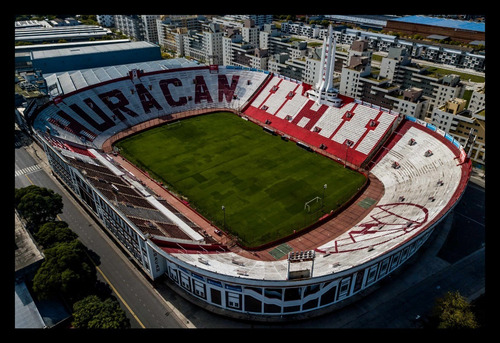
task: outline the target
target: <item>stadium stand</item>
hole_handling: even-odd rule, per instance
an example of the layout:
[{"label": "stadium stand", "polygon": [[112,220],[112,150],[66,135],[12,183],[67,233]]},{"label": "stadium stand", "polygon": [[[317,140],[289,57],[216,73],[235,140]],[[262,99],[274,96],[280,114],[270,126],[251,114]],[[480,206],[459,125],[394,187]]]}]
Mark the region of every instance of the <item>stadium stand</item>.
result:
[{"label": "stadium stand", "polygon": [[362,164],[396,122],[398,115],[354,101],[354,99],[341,96],[344,104],[339,108],[319,105],[305,95],[303,89],[309,87],[304,84],[298,84],[294,81],[279,77],[273,77],[271,81],[265,86],[244,113],[261,123],[267,123],[271,127],[287,135],[294,137],[306,144],[317,148],[322,147],[326,154],[336,157],[346,155],[347,144],[349,144],[349,162],[357,166]]},{"label": "stadium stand", "polygon": [[[90,84],[72,80],[75,89],[64,85],[69,92],[56,96],[49,102],[34,110],[30,122],[48,147],[46,151],[54,172],[103,220],[104,224],[132,254],[152,279],[166,274],[173,285],[215,311],[229,315],[281,320],[289,315],[300,315],[329,307],[359,293],[392,272],[417,251],[462,195],[470,174],[470,163],[459,143],[430,125],[341,95],[343,103],[339,108],[316,103],[307,97],[309,85],[257,70],[220,66],[216,69],[208,67],[191,67],[142,73],[138,70],[122,70],[119,77]],[[314,248],[314,267],[292,272],[285,252],[274,259],[246,251],[218,243],[164,199],[160,199],[137,178],[114,162],[112,156],[102,151],[103,145],[110,138],[154,118],[167,118],[183,111],[231,109],[245,118],[331,158],[345,161],[356,168],[360,167],[381,185],[382,194],[377,200],[362,197],[349,205],[355,207],[365,203],[367,214],[356,218],[356,224],[342,229],[338,234],[329,236]],[[62,76],[60,82],[67,83],[67,76]],[[286,249],[285,243],[275,249]]]},{"label": "stadium stand", "polygon": [[[122,70],[118,78],[108,80],[109,73],[105,74],[101,83],[84,86],[88,83],[79,83],[83,88],[76,89],[77,83],[71,82],[76,88],[68,87],[67,73],[57,75],[58,83],[53,80],[54,84],[66,84],[61,88],[70,91],[54,98],[53,102],[55,106],[46,106],[37,114],[33,124],[34,128],[59,138],[79,144],[100,148],[106,139],[118,132],[151,119],[174,113],[203,108],[239,108],[244,104],[267,76],[265,72],[252,72],[236,69],[220,68],[216,74],[205,67],[192,67],[154,72],[134,77],[130,70]],[[126,76],[122,76],[125,71],[130,73]]]}]

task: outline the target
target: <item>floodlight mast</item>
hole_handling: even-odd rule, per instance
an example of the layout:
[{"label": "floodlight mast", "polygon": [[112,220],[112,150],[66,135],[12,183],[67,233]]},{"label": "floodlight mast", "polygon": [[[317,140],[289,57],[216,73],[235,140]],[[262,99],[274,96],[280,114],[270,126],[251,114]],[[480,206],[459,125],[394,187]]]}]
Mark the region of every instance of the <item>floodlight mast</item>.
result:
[{"label": "floodlight mast", "polygon": [[226,226],[225,213],[225,207],[226,206],[222,205],[223,217],[224,218],[223,221],[223,225],[224,231],[226,230]]},{"label": "floodlight mast", "polygon": [[290,265],[294,263],[311,261],[311,267],[310,272],[307,277],[312,277],[314,268],[315,252],[314,250],[309,250],[307,251],[297,251],[293,252],[293,251],[288,253],[287,264],[287,278],[290,279]]},{"label": "floodlight mast", "polygon": [[348,167],[347,166],[347,158],[348,150],[350,146],[349,143],[349,141],[347,141],[345,142],[346,148],[345,159],[344,164],[344,168]]},{"label": "floodlight mast", "polygon": [[324,207],[324,201],[325,195],[325,191],[327,187],[327,184],[324,184],[323,187],[323,191],[322,204],[323,209]]}]

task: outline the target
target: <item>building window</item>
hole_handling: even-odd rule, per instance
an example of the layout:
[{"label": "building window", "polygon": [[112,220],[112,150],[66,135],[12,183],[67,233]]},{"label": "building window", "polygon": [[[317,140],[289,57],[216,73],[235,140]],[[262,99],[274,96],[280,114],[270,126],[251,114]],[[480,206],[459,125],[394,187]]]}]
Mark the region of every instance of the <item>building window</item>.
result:
[{"label": "building window", "polygon": [[369,268],[368,274],[366,282],[366,285],[368,285],[375,281],[377,273],[378,265],[377,263]]},{"label": "building window", "polygon": [[262,303],[260,300],[253,297],[249,295],[245,295],[245,311],[250,312],[254,312],[261,313],[262,311]]},{"label": "building window", "polygon": [[216,289],[210,289],[210,294],[212,303],[219,305],[221,305],[222,304],[221,299],[221,291]]},{"label": "building window", "polygon": [[309,309],[316,308],[318,305],[318,299],[316,298],[317,299],[313,299],[304,304],[302,307],[303,310],[307,310]]},{"label": "building window", "polygon": [[281,300],[282,298],[282,289],[278,289],[266,288],[264,291],[264,296],[270,299],[277,299]]},{"label": "building window", "polygon": [[319,291],[319,284],[314,285],[306,286],[304,289],[304,298],[309,295],[312,294],[317,293],[315,292]]},{"label": "building window", "polygon": [[390,269],[393,270],[398,266],[399,259],[400,255],[400,253],[396,253],[398,254],[393,255],[391,259],[391,264]]},{"label": "building window", "polygon": [[285,289],[284,301],[288,301],[299,300],[301,299],[301,288],[287,288],[289,289]]},{"label": "building window", "polygon": [[363,282],[364,274],[364,272],[366,271],[362,270],[358,272],[357,271],[353,292],[354,293],[358,292],[361,288]]},{"label": "building window", "polygon": [[381,263],[380,272],[379,270],[379,275],[378,277],[380,278],[386,274],[387,272],[388,267],[389,263],[389,258],[387,258]]},{"label": "building window", "polygon": [[[327,291],[321,296],[320,303],[321,306],[329,304],[334,302],[336,297],[336,294],[337,286],[335,285]],[[324,288],[328,285],[326,285],[322,288]]]}]

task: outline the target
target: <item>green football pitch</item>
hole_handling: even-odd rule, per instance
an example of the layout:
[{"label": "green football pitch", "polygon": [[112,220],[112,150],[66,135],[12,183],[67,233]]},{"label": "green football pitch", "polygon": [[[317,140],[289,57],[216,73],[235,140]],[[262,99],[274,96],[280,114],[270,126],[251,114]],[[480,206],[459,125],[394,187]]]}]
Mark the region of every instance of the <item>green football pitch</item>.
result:
[{"label": "green football pitch", "polygon": [[166,185],[169,190],[188,199],[190,205],[220,228],[238,237],[242,246],[255,247],[283,237],[308,226],[352,197],[365,182],[365,176],[321,155],[304,150],[292,142],[283,140],[266,132],[259,126],[228,112],[218,112],[194,117],[171,123],[128,137],[116,144],[123,156]]}]

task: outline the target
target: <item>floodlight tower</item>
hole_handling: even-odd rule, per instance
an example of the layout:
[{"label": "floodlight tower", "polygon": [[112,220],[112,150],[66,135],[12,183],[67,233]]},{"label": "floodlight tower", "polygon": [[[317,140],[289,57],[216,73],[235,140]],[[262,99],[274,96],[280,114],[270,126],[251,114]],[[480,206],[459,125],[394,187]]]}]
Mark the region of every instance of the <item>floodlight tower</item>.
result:
[{"label": "floodlight tower", "polygon": [[342,103],[341,99],[337,97],[338,91],[333,86],[333,81],[335,62],[336,42],[333,33],[333,29],[332,25],[329,25],[328,34],[324,37],[320,64],[318,81],[315,85],[313,90],[309,91],[309,96],[318,104],[325,104],[331,106],[340,107]]},{"label": "floodlight tower", "polygon": [[324,207],[324,202],[326,187],[327,189],[327,184],[324,184],[323,187],[323,194],[322,203],[322,207]]},{"label": "floodlight tower", "polygon": [[223,225],[224,231],[226,228],[226,220],[225,211],[225,207],[226,206],[222,205],[222,209],[224,218]]},{"label": "floodlight tower", "polygon": [[[315,250],[309,250],[307,251],[303,251],[289,252],[287,260],[288,264],[287,271],[287,280],[298,279],[302,279],[311,278],[313,275],[315,255]],[[295,270],[291,270],[291,264],[298,265],[300,269]],[[310,267],[308,268],[303,266],[303,262],[311,262]]]},{"label": "floodlight tower", "polygon": [[335,40],[333,36],[333,28],[330,24],[328,30],[328,35],[324,36],[323,45],[321,58],[320,71],[320,78],[316,85],[316,90],[320,93],[332,92],[333,87],[333,78],[335,59],[335,54],[336,44]]}]

